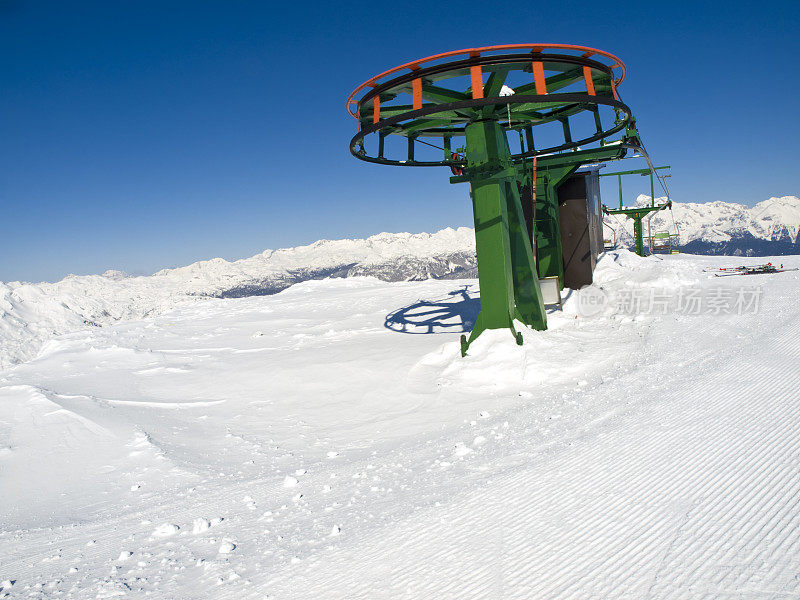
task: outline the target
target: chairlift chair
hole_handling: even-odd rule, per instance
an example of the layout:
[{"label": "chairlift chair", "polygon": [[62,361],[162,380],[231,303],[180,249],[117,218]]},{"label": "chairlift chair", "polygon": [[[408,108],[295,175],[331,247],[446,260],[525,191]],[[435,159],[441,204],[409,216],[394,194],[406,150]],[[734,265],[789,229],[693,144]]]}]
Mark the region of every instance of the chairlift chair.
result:
[{"label": "chairlift chair", "polygon": [[604,251],[615,250],[617,247],[617,234],[616,230],[603,220],[604,232],[603,240],[604,246]]},{"label": "chairlift chair", "polygon": [[657,254],[659,253],[664,254],[672,254],[672,236],[669,231],[661,231],[655,233],[651,238],[650,242],[652,253]]}]

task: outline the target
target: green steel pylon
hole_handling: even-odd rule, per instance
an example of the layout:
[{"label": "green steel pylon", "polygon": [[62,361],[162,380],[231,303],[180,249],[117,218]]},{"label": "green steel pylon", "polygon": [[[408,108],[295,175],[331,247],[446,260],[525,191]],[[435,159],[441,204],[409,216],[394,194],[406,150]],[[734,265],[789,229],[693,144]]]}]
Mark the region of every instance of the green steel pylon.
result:
[{"label": "green steel pylon", "polygon": [[496,122],[485,120],[466,125],[466,146],[467,168],[477,173],[470,181],[473,207],[481,300],[481,310],[468,339],[461,336],[462,355],[466,353],[469,344],[486,329],[510,328],[518,344],[522,345],[522,335],[515,330],[513,322],[515,318],[536,329],[546,329],[546,315],[533,257],[531,243],[526,230],[515,171],[512,167],[511,156],[504,130]]},{"label": "green steel pylon", "polygon": [[[612,54],[587,47],[553,44],[516,44],[454,51],[400,65],[364,82],[347,99],[347,111],[359,121],[359,130],[349,144],[354,157],[368,162],[400,166],[449,166],[453,173],[451,183],[469,183],[473,207],[481,302],[481,309],[469,338],[461,336],[462,355],[485,329],[509,329],[520,345],[523,337],[515,328],[515,320],[540,331],[548,326],[538,278],[556,275],[563,288],[564,274],[557,188],[583,164],[623,158],[628,150],[639,147],[630,109],[620,101],[617,89],[626,74],[623,62]],[[536,146],[534,129],[555,122],[564,141]],[[583,132],[573,131],[572,117],[589,114],[592,126]],[[390,143],[389,136],[406,138],[406,144]],[[622,138],[611,143],[610,138],[621,131]]]}]

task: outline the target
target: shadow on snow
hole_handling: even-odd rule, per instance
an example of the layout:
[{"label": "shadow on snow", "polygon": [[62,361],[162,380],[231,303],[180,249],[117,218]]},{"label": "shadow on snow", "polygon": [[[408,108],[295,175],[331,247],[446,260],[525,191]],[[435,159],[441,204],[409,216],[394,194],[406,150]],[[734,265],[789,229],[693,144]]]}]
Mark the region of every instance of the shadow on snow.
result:
[{"label": "shadow on snow", "polygon": [[477,291],[470,295],[469,291],[470,285],[464,286],[448,293],[447,297],[435,300],[420,300],[415,303],[392,312],[386,316],[384,326],[393,331],[411,334],[426,334],[464,332],[470,332],[480,311],[480,301]]},{"label": "shadow on snow", "polygon": [[[396,332],[411,334],[466,333],[471,331],[474,325],[481,308],[480,297],[477,291],[470,293],[471,285],[465,285],[458,289],[448,292],[447,297],[435,300],[421,300],[392,312],[386,316],[384,324],[386,328]],[[546,313],[551,314],[560,309],[553,306],[546,306]],[[562,304],[573,294],[570,288],[562,299]]]}]

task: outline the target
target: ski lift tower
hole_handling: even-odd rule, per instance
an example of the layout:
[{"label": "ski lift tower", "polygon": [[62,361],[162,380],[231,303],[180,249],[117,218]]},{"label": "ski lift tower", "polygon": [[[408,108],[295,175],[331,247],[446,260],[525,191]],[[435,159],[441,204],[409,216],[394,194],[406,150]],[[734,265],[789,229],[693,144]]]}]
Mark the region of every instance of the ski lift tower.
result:
[{"label": "ski lift tower", "polygon": [[462,356],[472,342],[483,330],[508,328],[521,345],[523,336],[515,330],[514,319],[538,330],[546,329],[546,315],[538,278],[557,276],[560,286],[564,287],[564,264],[558,194],[559,187],[581,166],[624,158],[629,149],[644,152],[630,108],[621,101],[617,90],[625,76],[625,66],[618,57],[603,51],[581,46],[557,44],[511,44],[453,51],[409,62],[384,72],[359,85],[346,101],[347,110],[358,122],[358,131],[349,144],[354,157],[375,164],[415,167],[449,167],[452,173],[450,183],[469,183],[473,208],[482,309],[468,338],[461,336]]},{"label": "ski lift tower", "polygon": [[[643,238],[643,231],[642,222],[645,217],[659,211],[672,208],[672,203],[664,179],[669,175],[659,175],[658,170],[670,169],[669,165],[654,167],[652,165],[648,168],[629,170],[610,173],[601,173],[599,177],[617,177],[619,189],[619,208],[613,209],[603,206],[603,213],[610,215],[620,214],[632,219],[634,223],[635,252],[640,256],[645,256]],[[650,176],[650,206],[638,206],[627,208],[623,207],[622,176],[633,175]],[[655,205],[654,177],[658,178],[667,193],[667,200],[659,205]]]}]

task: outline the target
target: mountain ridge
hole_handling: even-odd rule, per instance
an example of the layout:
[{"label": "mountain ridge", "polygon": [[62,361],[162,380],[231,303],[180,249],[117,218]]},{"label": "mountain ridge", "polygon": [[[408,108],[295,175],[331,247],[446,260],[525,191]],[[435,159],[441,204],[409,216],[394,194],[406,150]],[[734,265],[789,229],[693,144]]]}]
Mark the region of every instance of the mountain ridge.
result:
[{"label": "mountain ridge", "polygon": [[[750,208],[741,204],[718,201],[706,203],[685,203],[673,202],[673,211],[655,213],[650,222],[651,232],[667,231],[680,234],[678,249],[687,253],[741,256],[761,256],[795,254],[800,253],[800,198],[793,196],[771,197]],[[621,224],[619,217],[607,220],[614,228],[621,243],[627,247],[633,247],[633,223],[629,220]],[[650,197],[641,194],[635,201],[635,206],[650,206]],[[656,198],[657,203],[663,203],[667,198]],[[645,218],[645,233],[648,222]],[[606,235],[610,229],[606,226]]]},{"label": "mountain ridge", "polygon": [[[371,276],[386,281],[456,278],[471,278],[477,275],[474,234],[471,228],[444,229],[434,233],[380,233],[364,239],[321,240],[305,246],[264,251],[254,256],[234,261],[216,258],[173,269],[163,269],[150,276],[130,276],[112,269],[101,275],[68,276],[55,283],[0,282],[0,370],[33,358],[42,346],[58,335],[124,320],[137,319],[163,313],[183,303],[212,298],[230,298],[277,293],[297,283],[313,279]],[[709,205],[673,203],[675,221],[681,231],[683,248],[706,254],[736,253],[754,255],[800,254],[800,197],[786,196],[767,200],[750,209],[743,205],[716,202]],[[670,214],[657,213],[651,224],[653,231],[670,226]],[[620,227],[621,246],[631,245],[632,235],[627,238],[622,232],[632,228],[630,221]],[[639,196],[636,202],[649,205],[649,197]]]}]

